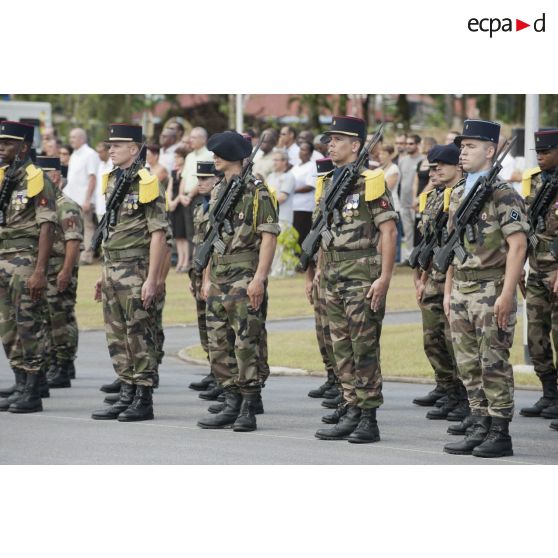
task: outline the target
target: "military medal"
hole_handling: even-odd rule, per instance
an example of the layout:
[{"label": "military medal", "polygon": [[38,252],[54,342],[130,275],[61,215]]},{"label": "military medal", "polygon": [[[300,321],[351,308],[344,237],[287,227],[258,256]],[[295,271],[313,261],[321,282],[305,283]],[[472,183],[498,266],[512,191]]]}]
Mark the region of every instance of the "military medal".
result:
[{"label": "military medal", "polygon": [[133,204],[133,209],[136,210],[138,209],[138,204],[136,203]]},{"label": "military medal", "polygon": [[347,217],[351,217],[353,216],[353,212],[350,208],[347,212]]},{"label": "military medal", "polygon": [[244,213],[242,212],[240,212],[238,216],[239,218],[239,220],[243,220],[244,218]]}]

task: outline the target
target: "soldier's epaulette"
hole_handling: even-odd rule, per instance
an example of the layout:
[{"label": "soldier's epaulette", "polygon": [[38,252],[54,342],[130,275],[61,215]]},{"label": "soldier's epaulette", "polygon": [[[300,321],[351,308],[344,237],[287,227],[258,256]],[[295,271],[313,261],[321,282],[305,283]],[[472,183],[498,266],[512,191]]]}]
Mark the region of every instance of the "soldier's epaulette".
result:
[{"label": "soldier's epaulette", "polygon": [[39,194],[43,190],[44,186],[44,175],[43,170],[31,164],[26,167],[27,191],[27,197],[32,198]]},{"label": "soldier's epaulette", "polygon": [[101,188],[103,196],[106,192],[108,186],[108,182],[111,174],[114,171],[108,171],[110,172],[103,173],[102,176],[102,183]]},{"label": "soldier's epaulette", "polygon": [[419,212],[421,213],[425,210],[427,203],[428,197],[431,193],[435,192],[435,189],[434,189],[427,192],[422,192],[419,196]]},{"label": "soldier's epaulette", "polygon": [[385,177],[383,169],[379,168],[374,170],[366,170],[360,174],[365,178],[365,201],[368,202],[380,198],[385,192]]},{"label": "soldier's epaulette", "polygon": [[156,199],[159,195],[159,182],[157,176],[151,174],[147,169],[143,168],[138,172],[139,182],[139,203],[146,204]]},{"label": "soldier's epaulette", "polygon": [[444,200],[443,211],[446,212],[449,210],[451,195],[453,190],[452,186],[444,189]]},{"label": "soldier's epaulette", "polygon": [[5,169],[9,166],[7,165],[5,165],[0,167],[0,184],[3,181],[5,173]]},{"label": "soldier's epaulette", "polygon": [[532,182],[532,177],[542,172],[539,166],[527,169],[523,172],[522,179],[522,195],[524,199],[529,196],[531,192]]},{"label": "soldier's epaulette", "polygon": [[323,191],[323,185],[326,177],[330,177],[333,172],[333,170],[325,174],[317,177],[315,187],[315,203],[318,204],[320,199],[321,199]]}]

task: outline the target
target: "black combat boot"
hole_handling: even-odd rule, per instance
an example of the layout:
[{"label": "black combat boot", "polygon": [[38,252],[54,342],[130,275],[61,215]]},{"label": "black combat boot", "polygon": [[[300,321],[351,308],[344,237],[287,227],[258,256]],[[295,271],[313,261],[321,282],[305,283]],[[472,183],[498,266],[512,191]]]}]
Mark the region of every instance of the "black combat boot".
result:
[{"label": "black combat boot", "polygon": [[447,403],[448,399],[448,395],[447,393],[444,395],[439,399],[435,402],[434,406],[438,408],[443,406],[443,405]]},{"label": "black combat boot", "polygon": [[460,422],[458,424],[450,425],[447,430],[447,433],[454,435],[465,435],[472,427],[476,421],[476,417],[472,416],[473,415],[469,415]]},{"label": "black combat boot", "polygon": [[427,412],[426,418],[432,420],[444,420],[448,417],[449,413],[455,409],[458,405],[459,401],[455,393],[449,393],[446,402],[440,407],[435,407]]},{"label": "black combat boot", "polygon": [[76,377],[76,375],[75,364],[73,360],[68,362],[68,373],[71,380],[75,379]]},{"label": "black combat boot", "polygon": [[558,420],[553,420],[550,424],[549,426],[551,429],[558,430]]},{"label": "black combat boot", "polygon": [[558,403],[558,394],[557,381],[555,376],[542,378],[543,395],[533,406],[524,408],[520,410],[520,415],[527,417],[536,417],[541,416],[542,411],[548,407],[552,407]]},{"label": "black combat boot", "polygon": [[152,386],[137,385],[134,398],[131,404],[128,408],[118,415],[117,421],[126,422],[152,420],[154,419],[152,394],[153,390]]},{"label": "black combat boot", "polygon": [[558,417],[558,398],[553,404],[545,408],[541,411],[541,417],[548,419],[557,419]]},{"label": "black combat boot", "polygon": [[160,379],[159,374],[158,372],[154,372],[153,375],[153,390],[158,388],[159,386]]},{"label": "black combat boot", "polygon": [[120,393],[115,393],[117,394],[108,394],[104,399],[104,403],[110,404],[111,405],[117,402],[118,401],[120,397]]},{"label": "black combat boot", "polygon": [[463,420],[470,415],[470,408],[466,389],[460,381],[456,389],[456,396],[458,400],[457,406],[449,412],[446,418],[448,421],[452,421],[459,422]]},{"label": "black combat boot", "polygon": [[239,414],[233,425],[233,431],[238,432],[248,432],[256,430],[257,428],[255,412],[255,404],[258,394],[244,394],[242,397],[242,402]]},{"label": "black combat boot", "polygon": [[347,412],[340,419],[337,425],[329,429],[320,429],[315,433],[315,437],[324,440],[340,440],[347,439],[350,434],[356,429],[360,421],[361,413],[361,409],[352,405],[347,405]]},{"label": "black combat boot", "polygon": [[322,422],[326,424],[337,424],[341,418],[347,411],[347,406],[345,402],[342,402],[332,414],[326,415],[321,418]]},{"label": "black combat boot", "polygon": [[39,392],[41,398],[50,398],[50,391],[47,376],[46,366],[40,368],[41,369],[39,373]]},{"label": "black combat boot", "polygon": [[224,408],[225,407],[225,403],[223,402],[219,402],[221,403],[216,403],[209,406],[208,408],[208,412],[212,414],[217,414],[221,412]]},{"label": "black combat boot", "polygon": [[322,400],[321,406],[325,408],[331,409],[335,409],[344,401],[343,396],[344,395],[340,394],[338,396],[333,399],[327,399],[323,401]]},{"label": "black combat boot", "polygon": [[312,390],[308,392],[308,397],[315,398],[324,398],[324,394],[333,387],[335,387],[336,378],[333,370],[329,369],[327,371],[327,378],[326,382],[317,388]]},{"label": "black combat boot", "polygon": [[473,426],[462,441],[446,444],[443,449],[444,452],[459,455],[471,455],[475,447],[480,445],[484,441],[488,434],[491,423],[491,417],[483,416],[478,417],[474,417],[475,421]]},{"label": "black combat boot", "polygon": [[210,389],[215,386],[216,382],[215,377],[211,371],[210,373],[199,381],[190,383],[188,387],[193,390],[198,391],[206,391]]},{"label": "black combat boot", "polygon": [[121,382],[120,392],[118,401],[115,404],[93,412],[92,418],[96,420],[114,420],[132,404],[136,390],[136,385]]},{"label": "black combat boot", "polygon": [[423,406],[428,406],[426,407],[434,406],[437,401],[446,394],[446,390],[438,383],[435,388],[429,392],[424,396],[417,397],[412,401],[414,405]]},{"label": "black combat boot", "polygon": [[325,399],[334,399],[340,395],[340,391],[337,385],[333,385],[335,386],[332,386],[324,392],[323,397]]},{"label": "black combat boot", "polygon": [[223,390],[220,385],[216,384],[214,387],[207,391],[203,392],[202,392],[197,396],[200,398],[204,400],[213,401],[217,400],[218,396],[223,392]]},{"label": "black combat boot", "polygon": [[105,384],[101,386],[100,391],[107,393],[118,393],[121,391],[121,387],[122,383],[119,377],[115,381],[109,384]]},{"label": "black combat boot", "polygon": [[357,427],[348,437],[348,441],[351,443],[357,443],[361,444],[366,443],[372,443],[380,441],[380,434],[376,417],[376,408],[372,409],[363,409],[361,412],[361,417]]},{"label": "black combat boot", "polygon": [[217,414],[198,421],[198,426],[205,429],[218,429],[232,426],[235,422],[239,415],[242,401],[242,397],[240,393],[233,391],[225,390],[225,405],[222,411]]},{"label": "black combat boot", "polygon": [[22,395],[25,387],[26,381],[26,373],[22,371],[16,369],[14,370],[15,380],[14,389],[11,394],[4,399],[0,401],[0,411],[8,411],[11,404],[16,402]]},{"label": "black combat boot", "polygon": [[47,380],[51,379],[56,373],[57,367],[57,363],[56,356],[54,353],[50,358],[48,362],[48,367],[46,372],[46,376]]},{"label": "black combat boot", "polygon": [[225,392],[223,391],[217,396],[216,401],[221,402],[225,402],[226,396]]},{"label": "black combat boot", "polygon": [[20,398],[9,406],[8,411],[14,413],[28,413],[39,412],[43,410],[42,402],[39,389],[39,373],[27,373],[25,386],[22,394]]},{"label": "black combat boot", "polygon": [[71,387],[71,383],[69,375],[68,364],[70,364],[66,361],[61,361],[57,363],[57,368],[55,373],[53,377],[47,381],[50,388],[54,389],[61,388],[67,388]]},{"label": "black combat boot", "polygon": [[477,457],[492,458],[511,456],[513,455],[512,439],[509,434],[509,426],[510,420],[508,419],[493,417],[489,432],[484,441],[472,450],[472,455]]}]

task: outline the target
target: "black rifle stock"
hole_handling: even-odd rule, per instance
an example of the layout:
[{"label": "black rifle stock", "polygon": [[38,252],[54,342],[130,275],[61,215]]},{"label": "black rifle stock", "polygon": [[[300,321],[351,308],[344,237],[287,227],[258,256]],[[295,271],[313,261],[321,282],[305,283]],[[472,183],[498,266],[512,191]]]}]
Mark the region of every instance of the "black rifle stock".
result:
[{"label": "black rifle stock", "polygon": [[448,218],[448,212],[444,210],[443,204],[437,214],[433,224],[429,228],[428,234],[424,236],[425,244],[423,249],[418,256],[418,263],[422,269],[427,270],[432,260],[435,250],[439,244],[443,237],[444,231],[446,227]]},{"label": "black rifle stock", "polygon": [[109,226],[116,226],[118,211],[131,185],[137,174],[144,164],[144,151],[145,143],[143,143],[136,158],[130,166],[122,172],[116,183],[106,204],[106,211],[98,225],[92,238],[91,247],[93,251],[96,251],[104,240],[108,237]]},{"label": "black rifle stock", "polygon": [[328,246],[333,237],[328,228],[330,215],[336,224],[340,224],[341,218],[339,211],[339,206],[349,190],[355,183],[359,176],[364,165],[367,161],[371,150],[375,147],[382,137],[383,123],[382,123],[369,142],[363,146],[355,162],[346,166],[324,193],[319,205],[319,211],[312,224],[311,229],[302,244],[300,260],[298,267],[302,272],[306,270],[314,255],[318,251],[322,238]]},{"label": "black rifle stock", "polygon": [[515,142],[515,136],[501,151],[489,171],[487,175],[478,178],[465,198],[460,204],[455,214],[454,227],[444,245],[440,248],[434,250],[433,266],[438,272],[446,273],[455,255],[462,264],[467,259],[468,255],[463,246],[463,240],[466,233],[470,243],[475,241],[473,226],[478,220],[478,214],[486,201],[492,193],[492,186],[502,168],[502,162]]},{"label": "black rifle stock", "polygon": [[0,191],[0,226],[5,226],[6,222],[6,210],[10,202],[14,186],[16,185],[15,178],[16,174],[20,167],[21,162],[19,157],[25,141],[21,140],[18,150],[14,159],[5,172]]},{"label": "black rifle stock", "polygon": [[223,228],[227,234],[232,234],[233,229],[228,216],[244,192],[245,185],[251,174],[254,156],[260,148],[265,136],[263,134],[259,142],[246,162],[240,175],[233,178],[228,186],[222,189],[210,211],[209,216],[209,227],[205,235],[203,242],[197,247],[194,259],[194,264],[197,272],[201,273],[206,267],[214,250],[221,254],[225,251],[226,247],[221,237],[221,228]]}]

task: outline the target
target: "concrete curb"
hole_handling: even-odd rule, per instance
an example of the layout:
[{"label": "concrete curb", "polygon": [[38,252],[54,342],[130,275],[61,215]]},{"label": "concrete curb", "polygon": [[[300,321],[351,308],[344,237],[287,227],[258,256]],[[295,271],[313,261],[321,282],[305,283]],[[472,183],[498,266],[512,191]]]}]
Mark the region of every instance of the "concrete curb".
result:
[{"label": "concrete curb", "polygon": [[[301,376],[320,377],[325,378],[326,376],[323,371],[308,371],[304,369],[284,367],[270,367],[271,376]],[[434,385],[433,379],[427,378],[383,375],[383,380],[387,382],[392,382]],[[196,344],[185,347],[176,354],[178,358],[187,363],[199,366],[208,366],[207,360],[196,359],[188,355],[189,351],[200,346]],[[540,391],[540,387],[530,386],[517,386],[514,388],[518,390],[535,391]],[[519,365],[513,368],[515,372],[530,372],[530,370],[524,370],[524,365]]]}]

